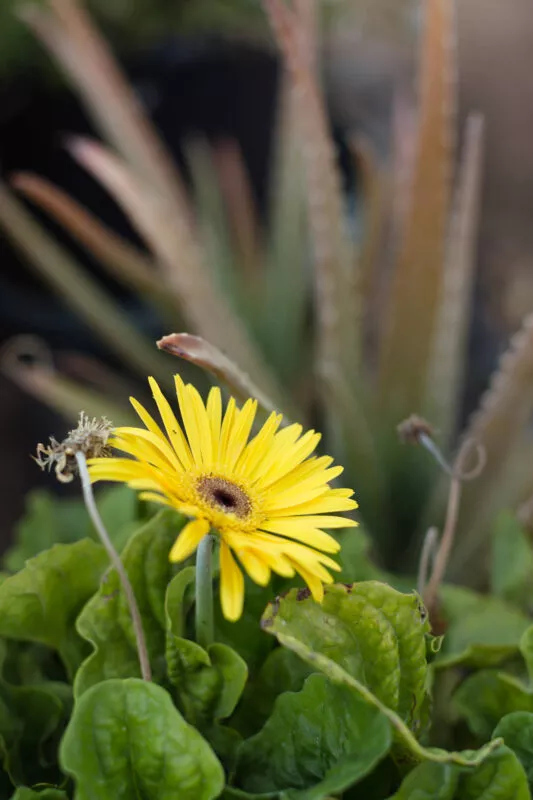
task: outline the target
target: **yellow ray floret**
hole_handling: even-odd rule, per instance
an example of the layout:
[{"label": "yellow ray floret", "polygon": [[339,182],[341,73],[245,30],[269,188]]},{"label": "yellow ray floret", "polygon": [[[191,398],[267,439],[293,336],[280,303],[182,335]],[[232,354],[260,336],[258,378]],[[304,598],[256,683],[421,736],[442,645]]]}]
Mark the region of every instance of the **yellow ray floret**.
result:
[{"label": "yellow ray floret", "polygon": [[191,518],[181,531],[170,553],[171,561],[180,562],[193,554],[201,540],[209,531],[216,532],[220,541],[220,586],[222,610],[227,619],[236,620],[241,616],[244,599],[243,568],[258,585],[267,585],[273,572],[289,578],[298,573],[307,584],[315,600],[319,602],[323,599],[323,585],[333,580],[328,570],[339,570],[339,565],[326,554],[339,552],[340,545],[325,529],[352,527],[358,523],[335,514],[355,509],[357,505],[349,489],[332,489],[329,483],[341,474],[343,468],[333,465],[330,457],[313,455],[321,436],[314,431],[305,432],[297,423],[281,429],[282,415],[273,412],[257,433],[252,436],[257,407],[256,400],[248,400],[240,409],[232,397],[223,413],[220,389],[212,388],[205,405],[197,390],[176,375],[176,390],[182,426],[153,377],[149,381],[163,427],[132,397],[131,401],[145,428],[125,427],[116,429],[109,443],[126,457],[96,458],[88,461],[92,481],[104,480],[123,482],[142,492],[141,497],[176,509]]}]

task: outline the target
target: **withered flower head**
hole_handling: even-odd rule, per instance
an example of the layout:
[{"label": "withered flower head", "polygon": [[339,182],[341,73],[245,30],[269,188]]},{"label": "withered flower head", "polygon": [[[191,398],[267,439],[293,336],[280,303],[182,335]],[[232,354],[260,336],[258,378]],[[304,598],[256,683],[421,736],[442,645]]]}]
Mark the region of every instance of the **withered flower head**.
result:
[{"label": "withered flower head", "polygon": [[420,440],[421,436],[432,438],[434,434],[434,429],[428,421],[413,413],[410,417],[400,423],[397,427],[398,434],[402,442],[412,444],[421,444]]},{"label": "withered flower head", "polygon": [[107,443],[113,429],[113,425],[106,417],[89,419],[85,412],[81,412],[77,427],[69,432],[68,436],[60,443],[52,435],[47,446],[41,443],[37,444],[37,456],[33,458],[43,471],[46,467],[50,472],[53,467],[57,478],[61,483],[69,483],[77,473],[76,453],[81,452],[88,458],[110,456],[112,452]]}]

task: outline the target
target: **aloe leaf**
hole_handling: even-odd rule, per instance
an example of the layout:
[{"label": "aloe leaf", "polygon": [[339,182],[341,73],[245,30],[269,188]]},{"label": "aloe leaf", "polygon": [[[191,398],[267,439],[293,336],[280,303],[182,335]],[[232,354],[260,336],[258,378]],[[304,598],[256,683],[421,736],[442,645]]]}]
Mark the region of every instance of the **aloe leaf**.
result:
[{"label": "aloe leaf", "polygon": [[451,180],[454,156],[455,68],[455,51],[453,47],[453,3],[449,0],[436,0],[424,6],[425,19],[419,75],[421,80],[418,138],[413,170],[410,200],[395,272],[390,291],[390,308],[381,346],[379,395],[390,419],[400,420],[422,408],[444,265],[444,246],[450,208]]}]

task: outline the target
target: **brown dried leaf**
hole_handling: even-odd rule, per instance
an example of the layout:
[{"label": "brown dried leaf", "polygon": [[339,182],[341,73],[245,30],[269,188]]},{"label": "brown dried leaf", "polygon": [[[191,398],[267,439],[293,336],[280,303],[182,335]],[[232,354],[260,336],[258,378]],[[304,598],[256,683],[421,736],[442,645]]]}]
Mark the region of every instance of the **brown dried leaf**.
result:
[{"label": "brown dried leaf", "polygon": [[451,172],[453,165],[453,140],[455,101],[455,49],[453,45],[452,0],[432,0],[426,3],[426,23],[422,46],[420,104],[417,147],[414,164],[409,208],[395,274],[392,280],[389,319],[383,338],[380,368],[380,395],[390,414],[401,418],[421,406],[426,384],[431,345],[444,262],[444,247],[450,201]]},{"label": "brown dried leaf", "polygon": [[466,347],[471,304],[471,293],[474,274],[476,237],[478,224],[482,171],[484,126],[482,116],[473,113],[467,120],[463,157],[454,204],[454,209],[447,251],[427,388],[427,403],[428,413],[435,421],[444,442],[448,441],[455,428],[465,363]]},{"label": "brown dried leaf", "polygon": [[251,397],[256,399],[262,408],[269,413],[277,409],[270,398],[264,395],[260,389],[223,353],[217,348],[200,337],[185,333],[174,333],[163,337],[156,343],[159,349],[197,365],[214,376],[228,387],[230,392],[243,401]]}]

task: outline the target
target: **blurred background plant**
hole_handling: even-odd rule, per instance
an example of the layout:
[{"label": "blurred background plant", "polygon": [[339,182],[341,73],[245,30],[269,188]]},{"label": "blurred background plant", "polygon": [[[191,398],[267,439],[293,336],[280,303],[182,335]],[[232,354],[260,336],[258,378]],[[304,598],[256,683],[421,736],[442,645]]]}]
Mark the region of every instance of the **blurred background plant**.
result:
[{"label": "blurred background plant", "polygon": [[[132,15],[128,4],[91,3],[86,9],[73,0],[50,0],[40,4],[1,7],[14,40],[40,41],[80,99],[89,120],[76,113],[68,118],[69,132],[55,146],[62,154],[55,181],[35,170],[32,160],[7,164],[0,190],[0,224],[7,241],[61,300],[68,318],[79,317],[99,345],[65,354],[65,343],[77,344],[68,327],[52,336],[12,338],[4,344],[2,368],[8,378],[73,422],[80,409],[124,423],[129,419],[126,397],[152,374],[169,387],[173,370],[185,369],[200,383],[203,373],[156,350],[153,340],[170,331],[188,330],[192,335],[173,340],[173,353],[226,383],[236,394],[254,394],[292,417],[325,431],[325,444],[347,468],[346,481],[356,487],[363,522],[386,566],[413,572],[428,524],[441,524],[448,480],[422,451],[399,442],[396,424],[415,411],[432,421],[445,454],[456,450],[460,435],[473,438],[484,446],[488,462],[479,479],[466,485],[450,577],[478,587],[487,583],[488,531],[497,509],[522,507],[533,493],[527,424],[533,405],[531,323],[527,318],[475,413],[469,415],[487,378],[483,350],[468,359],[483,165],[484,119],[473,112],[458,126],[457,22],[451,0],[399,4],[285,2],[265,0],[264,6],[283,65],[279,74],[269,44],[265,17],[256,3],[139,4]],[[242,131],[261,104],[269,107],[260,121],[261,152],[272,151],[269,170],[250,155],[254,147],[208,130],[201,137],[181,128],[177,145],[134,59],[131,86],[88,13],[89,8],[124,54],[149,45],[175,18],[184,29],[230,30],[241,42],[242,51],[264,81],[265,93],[248,108],[240,108]],[[346,98],[346,61],[334,55],[347,47],[347,31],[372,31],[380,67],[401,76],[389,86],[386,116],[342,109],[343,137],[334,140],[323,87],[337,87],[328,97],[333,110]],[[229,96],[202,96],[192,72],[183,82],[185,95],[195,94],[199,105],[232,103]],[[154,103],[153,119],[173,145],[169,151],[147,117]],[[90,186],[92,211],[74,198]],[[172,90],[173,114],[180,116],[182,93]],[[383,93],[363,81],[365,92],[383,102]],[[4,76],[17,64],[5,49]],[[389,40],[388,57],[379,60],[380,46]],[[416,63],[418,91],[408,79]],[[32,308],[46,313],[48,296]],[[230,59],[231,45],[222,45],[223,60]],[[31,510],[47,502],[39,495]]]}]

